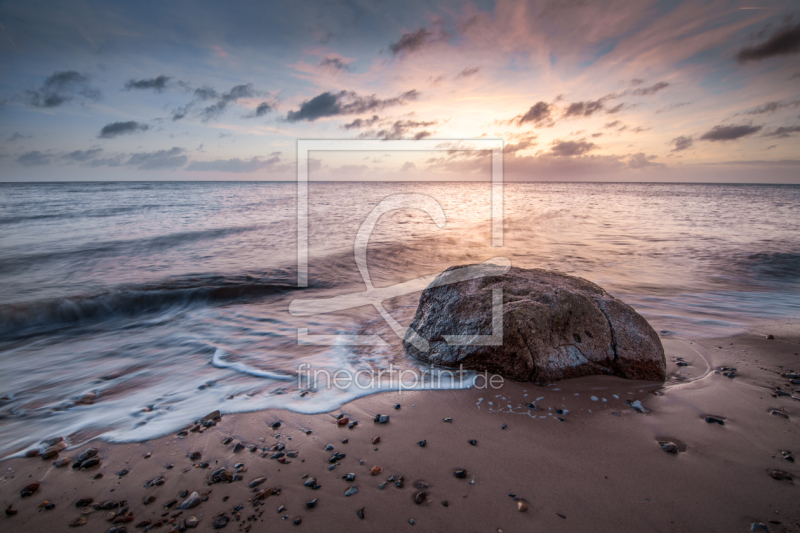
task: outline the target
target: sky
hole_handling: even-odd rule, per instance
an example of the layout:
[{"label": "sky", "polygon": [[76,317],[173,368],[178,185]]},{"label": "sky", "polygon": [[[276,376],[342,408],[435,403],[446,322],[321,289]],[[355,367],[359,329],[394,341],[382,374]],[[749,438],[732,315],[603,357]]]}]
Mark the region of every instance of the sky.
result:
[{"label": "sky", "polygon": [[0,2],[0,181],[175,180],[296,180],[296,147],[298,139],[441,139],[437,151],[393,152],[389,141],[384,152],[311,153],[311,180],[489,180],[491,171],[485,152],[462,150],[472,139],[501,139],[505,144],[503,163],[505,181],[630,181],[800,183],[800,5],[791,1],[691,1],[607,0],[385,2],[328,0],[303,2],[109,2],[77,0],[66,3],[30,0]]}]

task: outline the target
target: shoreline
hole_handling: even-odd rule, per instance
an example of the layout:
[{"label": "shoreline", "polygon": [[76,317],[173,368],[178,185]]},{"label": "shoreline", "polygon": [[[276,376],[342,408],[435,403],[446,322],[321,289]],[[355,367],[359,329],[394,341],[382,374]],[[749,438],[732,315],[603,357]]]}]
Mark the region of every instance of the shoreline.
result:
[{"label": "shoreline", "polygon": [[[194,515],[198,531],[210,531],[225,522],[224,530],[253,531],[282,527],[312,528],[324,531],[398,529],[514,531],[541,529],[571,531],[621,530],[696,531],[745,531],[762,522],[769,531],[800,531],[797,485],[800,469],[781,455],[782,450],[800,456],[798,424],[800,388],[778,374],[792,369],[800,373],[800,321],[785,321],[768,325],[774,339],[752,333],[697,341],[665,338],[669,379],[665,385],[600,376],[561,381],[545,387],[506,381],[503,388],[388,392],[361,397],[330,413],[309,416],[275,409],[223,416],[213,427],[179,437],[175,434],[143,442],[117,444],[98,441],[59,453],[74,460],[86,448],[97,447],[100,464],[85,470],[53,466],[54,459],[16,457],[4,460],[0,485],[0,505],[18,511],[1,519],[18,531],[49,531],[85,519],[80,531],[106,531],[114,527],[150,529],[169,531]],[[207,484],[212,473],[222,467],[240,480]],[[183,512],[177,508],[195,492],[208,499]],[[23,499],[18,492],[33,481],[41,484],[34,494]],[[664,452],[659,442],[675,442],[678,454]],[[722,367],[736,367],[733,379],[716,372]],[[304,486],[304,475],[315,478],[318,490]],[[772,471],[784,472],[796,481],[775,479]],[[390,415],[386,424],[372,422],[376,414]],[[94,500],[86,508],[74,506],[81,497]],[[338,413],[357,426],[337,425]],[[719,418],[725,425],[705,422],[708,414]],[[37,506],[44,500],[56,505],[51,511]],[[791,395],[774,397],[777,385]],[[144,488],[162,475],[164,483]],[[453,475],[459,469],[467,470],[464,479]],[[646,414],[630,405],[638,400]],[[375,465],[383,469],[378,476],[370,472]],[[110,512],[116,515],[117,524],[106,519]],[[111,509],[93,510],[109,501]],[[331,463],[334,452],[346,455]],[[267,479],[250,489],[252,480]],[[677,367],[678,357],[690,365]],[[359,492],[344,495],[354,485]],[[402,475],[403,488],[394,486]],[[341,477],[353,473],[353,482]]]}]

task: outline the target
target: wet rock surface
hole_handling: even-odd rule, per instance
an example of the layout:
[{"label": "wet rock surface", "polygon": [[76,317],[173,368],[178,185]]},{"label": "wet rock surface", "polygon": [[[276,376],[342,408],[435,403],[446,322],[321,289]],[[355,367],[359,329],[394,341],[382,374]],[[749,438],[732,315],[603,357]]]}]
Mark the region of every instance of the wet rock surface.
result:
[{"label": "wet rock surface", "polygon": [[[423,291],[413,322],[404,342],[405,349],[413,357],[438,365],[496,373],[516,381],[546,382],[597,374],[615,375],[630,379],[664,381],[666,377],[666,360],[659,336],[646,320],[629,306],[610,295],[600,287],[583,279],[545,270],[512,268],[504,275],[498,275],[498,266],[469,265],[470,270],[484,275],[464,282],[456,267],[452,267],[441,274]],[[446,336],[493,335],[492,301],[494,289],[502,289],[502,345],[487,345],[473,338],[469,342],[447,343]]]}]

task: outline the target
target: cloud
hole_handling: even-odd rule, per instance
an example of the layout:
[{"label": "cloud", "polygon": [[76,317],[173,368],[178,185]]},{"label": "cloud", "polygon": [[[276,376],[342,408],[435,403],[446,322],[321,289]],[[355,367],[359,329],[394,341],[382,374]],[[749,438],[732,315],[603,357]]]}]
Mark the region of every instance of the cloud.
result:
[{"label": "cloud", "polygon": [[94,148],[87,150],[76,150],[63,155],[62,158],[70,161],[83,163],[94,159],[103,152],[103,148]]},{"label": "cloud", "polygon": [[794,108],[800,106],[800,99],[788,102],[775,102],[777,101],[768,102],[749,111],[739,114],[746,115],[752,115],[771,114],[778,110],[789,107],[790,108]]},{"label": "cloud", "polygon": [[346,62],[339,58],[335,57],[326,57],[320,61],[318,66],[340,71],[350,71],[350,63]]},{"label": "cloud", "polygon": [[257,106],[255,111],[253,115],[250,115],[250,117],[260,117],[265,115],[273,109],[271,105],[267,102],[262,102]]},{"label": "cloud", "polygon": [[21,133],[14,131],[9,137],[7,141],[8,142],[14,142],[18,140],[23,140],[32,138],[32,135],[19,134]]},{"label": "cloud", "polygon": [[800,125],[793,125],[795,126],[783,127],[779,127],[768,133],[764,136],[770,137],[787,138],[793,136],[790,134],[800,133]]},{"label": "cloud", "polygon": [[136,166],[140,170],[169,169],[175,169],[184,166],[188,160],[187,156],[183,155],[184,151],[182,148],[174,147],[169,150],[161,150],[154,152],[144,152],[132,154],[125,164],[129,166]]},{"label": "cloud", "polygon": [[370,127],[380,121],[379,115],[373,115],[371,118],[365,119],[358,118],[349,123],[347,123],[341,126],[342,129],[360,129]]},{"label": "cloud", "polygon": [[412,32],[405,32],[397,42],[391,44],[389,48],[394,56],[401,55],[406,55],[421,49],[426,46],[437,42],[446,41],[450,36],[448,33],[440,29],[435,31],[431,31],[424,27]]},{"label": "cloud", "polygon": [[598,147],[596,144],[586,141],[556,141],[551,148],[552,155],[564,157],[580,156]]},{"label": "cloud", "polygon": [[509,154],[513,154],[520,151],[536,146],[535,140],[537,136],[533,136],[529,138],[523,139],[514,144],[509,144],[505,145],[504,149],[504,153]]},{"label": "cloud", "polygon": [[233,87],[229,92],[219,95],[212,89],[198,89],[196,92],[201,90],[202,99],[207,100],[210,98],[218,98],[215,103],[204,108],[200,113],[201,119],[205,122],[217,117],[226,109],[229,103],[238,101],[241,98],[248,98],[256,96],[252,84],[242,84]]},{"label": "cloud", "polygon": [[152,89],[157,92],[161,92],[165,89],[170,78],[164,75],[161,75],[155,78],[136,80],[131,79],[125,84],[125,89],[129,91],[133,89],[139,89],[141,90]]},{"label": "cloud", "polygon": [[375,95],[365,96],[360,96],[351,91],[342,91],[338,93],[325,92],[309,100],[303,102],[297,111],[289,111],[285,120],[290,122],[307,121],[312,122],[320,118],[339,115],[357,114],[380,110],[390,106],[401,105],[418,99],[420,93],[415,90],[409,90],[395,97],[387,99],[379,99]]},{"label": "cloud", "polygon": [[774,33],[765,41],[754,46],[742,48],[737,55],[737,59],[740,63],[744,63],[748,61],[757,61],[777,56],[793,54],[800,52],[800,23],[793,26],[787,26],[778,30]]},{"label": "cloud", "polygon": [[[382,129],[378,131],[370,131],[360,134],[358,138],[376,138],[384,140],[392,140],[401,139],[412,130],[431,126],[436,124],[436,121],[427,121],[397,120],[387,128]],[[431,132],[425,131],[421,131],[414,134],[413,138],[417,140],[431,135]]]},{"label": "cloud", "polygon": [[630,156],[626,163],[629,168],[637,170],[648,167],[665,167],[666,165],[659,163],[651,161],[657,157],[653,155],[647,157],[643,152],[639,152]]},{"label": "cloud", "polygon": [[129,121],[125,122],[119,122],[111,123],[103,127],[100,132],[99,138],[109,139],[114,138],[120,135],[124,135],[146,131],[150,128],[148,125],[133,121]]},{"label": "cloud", "polygon": [[480,71],[480,67],[468,67],[464,69],[456,76],[456,79],[461,79],[470,77],[476,74]]},{"label": "cloud", "polygon": [[583,116],[588,117],[592,115],[596,112],[602,110],[604,106],[603,99],[600,99],[595,101],[582,101],[571,103],[564,112],[564,117],[579,116]]},{"label": "cloud", "polygon": [[605,125],[602,127],[607,129],[609,128],[613,128],[621,125],[622,124],[620,120],[616,120],[605,124]]},{"label": "cloud", "polygon": [[196,89],[195,89],[194,93],[195,97],[202,101],[219,98],[219,93],[212,88],[208,87],[201,87]]},{"label": "cloud", "polygon": [[50,156],[40,151],[29,151],[19,156],[16,161],[23,166],[28,167],[48,165],[50,164]]},{"label": "cloud", "polygon": [[216,172],[243,173],[250,173],[265,169],[273,166],[281,160],[276,154],[268,159],[263,159],[257,156],[247,160],[236,158],[225,160],[220,159],[211,161],[193,161],[186,167],[185,171]]},{"label": "cloud", "polygon": [[523,115],[518,120],[518,124],[521,125],[527,122],[531,122],[536,125],[540,125],[551,117],[552,106],[544,101],[540,101],[535,104]]},{"label": "cloud", "polygon": [[59,71],[46,78],[39,90],[26,90],[26,99],[29,104],[36,107],[47,108],[56,107],[68,102],[79,96],[87,100],[98,100],[101,95],[99,90],[92,88],[89,84],[91,78],[76,71]]},{"label": "cloud", "polygon": [[693,139],[689,136],[680,136],[673,139],[670,144],[674,144],[674,148],[671,150],[674,152],[685,150],[693,146]]},{"label": "cloud", "polygon": [[636,96],[646,96],[654,94],[659,91],[669,86],[671,84],[662,81],[655,84],[649,87],[640,88],[632,91],[632,94]]},{"label": "cloud", "polygon": [[[254,90],[252,83],[235,85],[229,92],[220,93],[214,89],[206,86],[197,88],[192,91],[193,101],[172,111],[172,121],[178,121],[185,117],[201,102],[215,101],[204,107],[197,113],[203,122],[207,122],[221,115],[231,103],[237,103],[239,99],[263,96],[264,93]],[[273,109],[272,105],[266,102],[262,102],[253,114],[246,115],[247,118],[260,117]],[[186,89],[191,90],[187,85]]]},{"label": "cloud", "polygon": [[757,132],[761,130],[763,126],[743,125],[732,125],[728,126],[724,125],[717,125],[700,137],[701,140],[716,141],[722,141],[735,140]]}]

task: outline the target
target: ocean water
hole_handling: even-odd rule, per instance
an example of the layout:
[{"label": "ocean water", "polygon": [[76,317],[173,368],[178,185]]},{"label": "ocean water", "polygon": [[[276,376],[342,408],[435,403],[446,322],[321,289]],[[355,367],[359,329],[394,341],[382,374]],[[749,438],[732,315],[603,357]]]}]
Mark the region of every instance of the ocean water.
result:
[{"label": "ocean water", "polygon": [[[339,388],[313,385],[298,368],[353,372],[397,369],[427,370],[406,356],[395,330],[367,300],[359,306],[307,316],[297,313],[305,300],[340,297],[365,291],[365,283],[354,257],[356,237],[372,210],[389,196],[414,193],[441,207],[443,227],[421,209],[389,211],[378,219],[366,245],[366,267],[371,284],[393,296],[383,302],[387,314],[400,326],[409,325],[426,279],[450,266],[507,258],[514,266],[552,269],[591,280],[634,307],[664,336],[696,338],[734,333],[759,320],[800,316],[800,186],[744,185],[507,183],[504,189],[503,246],[492,247],[490,187],[489,183],[310,183],[308,287],[297,287],[297,186],[293,183],[104,183],[0,184],[0,456],[11,455],[52,436],[65,436],[72,445],[97,437],[118,441],[140,440],[169,433],[216,409],[233,413],[275,407],[309,414],[332,410],[355,398],[391,386],[384,381]],[[452,378],[431,378],[406,386],[419,388],[471,386],[470,375]],[[378,335],[381,340],[370,346],[348,344],[351,335]],[[96,395],[93,404],[79,401],[89,393]]]}]

